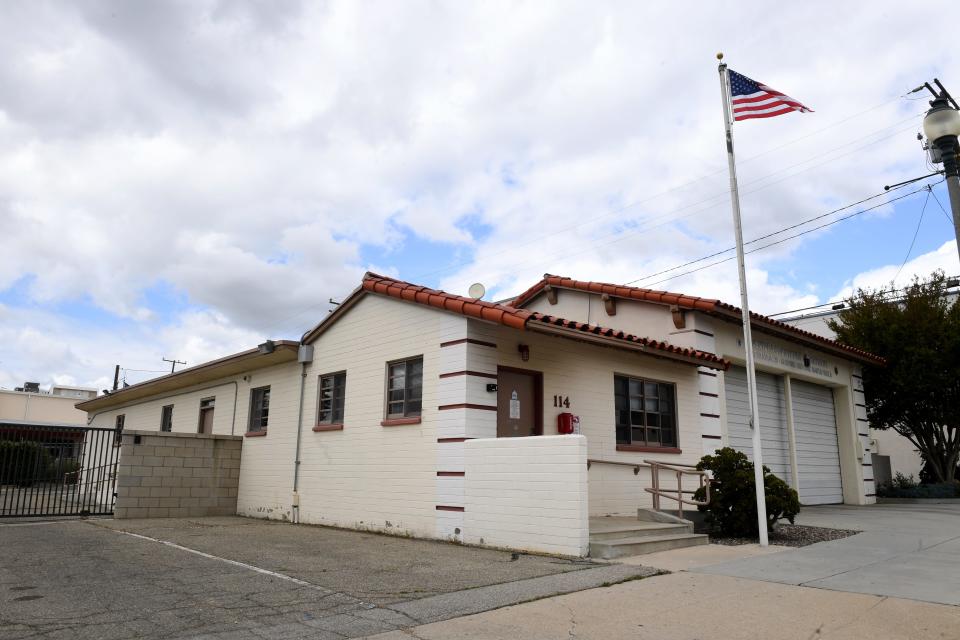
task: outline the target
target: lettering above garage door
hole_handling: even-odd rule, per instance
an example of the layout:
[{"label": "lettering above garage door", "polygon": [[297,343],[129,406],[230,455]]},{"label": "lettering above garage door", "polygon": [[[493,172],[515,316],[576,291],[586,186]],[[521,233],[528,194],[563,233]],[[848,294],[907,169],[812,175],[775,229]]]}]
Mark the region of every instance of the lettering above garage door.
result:
[{"label": "lettering above garage door", "polygon": [[821,376],[827,378],[834,378],[834,365],[825,359],[813,354],[806,354],[802,351],[784,347],[776,344],[754,340],[754,350],[756,360]]}]

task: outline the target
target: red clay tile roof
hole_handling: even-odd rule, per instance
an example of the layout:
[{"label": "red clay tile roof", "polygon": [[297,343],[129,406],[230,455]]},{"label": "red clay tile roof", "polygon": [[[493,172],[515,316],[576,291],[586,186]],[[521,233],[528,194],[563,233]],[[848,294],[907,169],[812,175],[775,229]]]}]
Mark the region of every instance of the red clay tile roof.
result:
[{"label": "red clay tile roof", "polygon": [[523,329],[533,312],[506,306],[496,303],[459,296],[367,272],[360,287],[364,290],[426,305],[472,317],[497,323],[516,329]]},{"label": "red clay tile roof", "polygon": [[360,287],[318,326],[304,334],[303,342],[310,342],[337,316],[351,306],[361,294],[374,293],[496,323],[520,330],[526,329],[555,333],[557,329],[564,331],[572,338],[576,338],[578,333],[583,333],[583,339],[593,335],[599,340],[611,342],[613,347],[617,342],[624,342],[653,356],[683,361],[725,370],[729,365],[726,361],[712,353],[675,346],[665,342],[628,334],[622,331],[568,320],[502,304],[464,297],[368,272],[364,277]]},{"label": "red clay tile roof", "polygon": [[[641,346],[666,352],[689,358],[712,363],[723,369],[727,369],[730,364],[713,353],[681,347],[665,342],[626,333],[620,330],[568,320],[555,316],[534,312],[530,318],[530,323],[538,323],[571,329],[584,333],[607,338],[611,338],[637,344]],[[536,329],[528,323],[528,328]]]},{"label": "red clay tile roof", "polygon": [[[738,307],[715,299],[705,298],[664,291],[589,281],[580,281],[560,276],[545,274],[543,279],[512,300],[506,303],[507,306],[520,308],[544,290],[548,286],[571,289],[629,299],[678,306],[682,308],[701,311],[708,314],[717,315],[742,322],[742,310]],[[840,353],[853,359],[881,365],[885,364],[885,359],[870,353],[801,329],[766,316],[751,311],[751,319],[758,329],[774,333],[783,337],[807,343],[812,343],[821,348]]]}]

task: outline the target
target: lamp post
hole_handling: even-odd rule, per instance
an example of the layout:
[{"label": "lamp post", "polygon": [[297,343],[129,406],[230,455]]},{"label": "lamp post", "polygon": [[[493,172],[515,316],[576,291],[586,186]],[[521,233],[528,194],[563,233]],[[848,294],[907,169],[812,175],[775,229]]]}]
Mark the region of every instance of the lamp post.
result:
[{"label": "lamp post", "polygon": [[960,111],[952,107],[946,90],[942,90],[940,94],[930,102],[931,108],[926,115],[923,122],[923,130],[929,144],[933,162],[943,162],[951,206],[958,251],[960,255],[960,163],[958,141],[960,134]]}]

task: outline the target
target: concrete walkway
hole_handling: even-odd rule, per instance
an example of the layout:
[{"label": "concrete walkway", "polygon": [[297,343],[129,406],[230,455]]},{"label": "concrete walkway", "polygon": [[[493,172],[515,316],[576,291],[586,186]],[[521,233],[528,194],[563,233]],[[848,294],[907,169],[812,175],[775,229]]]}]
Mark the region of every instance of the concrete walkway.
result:
[{"label": "concrete walkway", "polygon": [[[799,524],[864,530],[851,538],[802,548],[710,545],[619,559],[623,563],[651,566],[679,572],[580,592],[375,636],[376,640],[402,640],[481,639],[485,640],[578,638],[585,639],[634,638],[640,640],[704,640],[708,638],[766,640],[897,640],[960,639],[960,607],[933,603],[955,600],[960,591],[956,586],[960,521],[954,505],[880,505],[871,507],[830,507],[805,509]],[[890,597],[882,591],[902,591],[904,598]],[[819,588],[800,586],[810,576]],[[859,592],[874,588],[880,595]]]},{"label": "concrete walkway", "polygon": [[839,506],[805,508],[797,524],[861,530],[861,534],[840,540],[818,544],[785,553],[729,561],[695,570],[705,573],[849,592],[906,598],[933,603],[960,605],[960,504],[907,504],[881,505],[863,507]]},{"label": "concrete walkway", "polygon": [[295,638],[342,640],[418,625],[654,574],[649,567],[598,563],[506,552],[360,532],[230,517],[226,518],[20,522],[0,525],[0,640],[44,637],[48,640],[108,640],[186,638],[227,640]]},{"label": "concrete walkway", "polygon": [[470,616],[374,636],[378,640],[472,640],[553,640],[564,638],[607,640],[618,638],[637,640],[813,640],[897,640],[956,639],[960,630],[960,612],[958,608],[883,597],[825,591],[731,577],[682,572],[547,599]]}]

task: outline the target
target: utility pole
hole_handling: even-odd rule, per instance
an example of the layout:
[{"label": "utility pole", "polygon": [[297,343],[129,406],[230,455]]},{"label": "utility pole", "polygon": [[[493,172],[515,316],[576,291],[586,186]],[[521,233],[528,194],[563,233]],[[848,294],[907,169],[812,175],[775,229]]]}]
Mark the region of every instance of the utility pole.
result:
[{"label": "utility pole", "polygon": [[119,378],[120,366],[118,363],[115,367],[115,372],[112,391],[117,391],[119,383]]},{"label": "utility pole", "polygon": [[928,82],[918,89],[927,88],[934,97],[930,104],[931,108],[926,115],[923,122],[923,129],[927,139],[925,149],[929,150],[932,162],[943,164],[951,207],[958,252],[960,256],[960,156],[960,146],[957,139],[960,134],[960,107],[936,77],[933,81],[939,89],[939,93]]},{"label": "utility pole", "polygon": [[175,372],[175,368],[176,364],[188,364],[184,361],[180,361],[176,359],[172,359],[162,358],[163,361],[172,363],[171,364],[171,374]]}]

